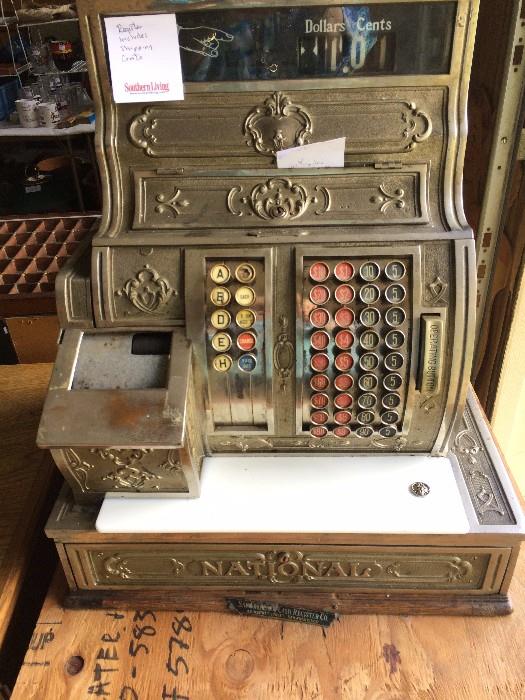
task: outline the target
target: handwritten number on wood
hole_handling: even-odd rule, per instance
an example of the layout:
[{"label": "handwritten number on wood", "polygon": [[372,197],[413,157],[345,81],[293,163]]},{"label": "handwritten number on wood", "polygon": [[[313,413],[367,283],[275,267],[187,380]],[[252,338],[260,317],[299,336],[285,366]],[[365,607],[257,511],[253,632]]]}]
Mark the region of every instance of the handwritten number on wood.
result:
[{"label": "handwritten number on wood", "polygon": [[144,611],[136,611],[133,618],[133,622],[142,621],[144,621],[146,617],[150,616],[156,623],[157,619],[155,615],[152,611],[148,610]]},{"label": "handwritten number on wood", "polygon": [[189,633],[192,632],[192,626],[190,620],[185,615],[182,619],[176,618],[172,624],[172,628],[175,636],[179,636],[182,629]]}]

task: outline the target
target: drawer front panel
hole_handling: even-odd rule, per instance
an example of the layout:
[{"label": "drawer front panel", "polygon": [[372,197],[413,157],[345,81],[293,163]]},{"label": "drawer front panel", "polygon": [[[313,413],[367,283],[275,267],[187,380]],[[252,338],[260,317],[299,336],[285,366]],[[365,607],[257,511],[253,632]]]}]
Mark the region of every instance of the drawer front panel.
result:
[{"label": "drawer front panel", "polygon": [[139,588],[186,587],[199,588],[216,587],[252,589],[266,588],[346,590],[387,590],[465,591],[486,594],[498,591],[509,559],[510,548],[375,547],[340,547],[286,546],[284,551],[277,545],[264,545],[261,549],[240,545],[217,545],[209,548],[174,544],[134,544],[122,543],[118,545],[70,544],[67,548],[78,588]]},{"label": "drawer front panel", "polygon": [[188,229],[200,227],[251,227],[293,225],[351,224],[370,225],[397,224],[425,224],[429,222],[427,202],[428,180],[428,168],[426,163],[382,172],[370,167],[345,170],[345,175],[326,170],[322,175],[297,174],[292,171],[271,171],[251,176],[215,176],[175,177],[153,171],[138,171],[134,172],[135,190],[135,213],[133,223],[133,229]]},{"label": "drawer front panel", "polygon": [[183,103],[165,104],[145,107],[141,112],[133,112],[131,107],[118,107],[122,114],[119,121],[128,132],[122,135],[122,144],[127,140],[147,157],[182,160],[196,158],[211,160],[257,159],[259,163],[274,156],[277,150],[346,136],[346,156],[379,156],[417,152],[429,144],[435,148],[434,160],[440,160],[443,132],[442,120],[446,93],[445,88],[406,88],[380,90],[352,89],[336,92],[314,91],[232,94],[225,100],[222,94],[189,94]]}]

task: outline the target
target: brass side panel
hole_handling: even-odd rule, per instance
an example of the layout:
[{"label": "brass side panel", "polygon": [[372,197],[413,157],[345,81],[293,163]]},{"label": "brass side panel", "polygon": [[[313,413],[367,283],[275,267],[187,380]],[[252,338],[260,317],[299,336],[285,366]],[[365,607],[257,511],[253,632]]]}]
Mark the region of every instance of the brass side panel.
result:
[{"label": "brass side panel", "polygon": [[183,468],[181,451],[177,449],[168,450],[147,448],[124,449],[95,447],[91,448],[78,448],[66,447],[60,450],[51,450],[56,463],[73,490],[77,501],[81,502],[100,501],[106,492],[125,493],[137,493],[145,495],[167,493],[174,496],[178,494],[189,496],[189,489]]},{"label": "brass side panel", "polygon": [[204,174],[193,176],[170,176],[159,171],[134,171],[135,186],[134,229],[189,229],[199,227],[253,227],[277,225],[367,224],[372,225],[395,224],[425,224],[429,222],[427,201],[428,191],[428,165],[420,164],[400,167],[392,171],[381,171],[370,166],[357,169],[346,168],[344,172],[324,170],[319,174],[312,174],[307,171],[263,171],[254,176],[227,174],[217,176]]},{"label": "brass side panel", "polygon": [[190,587],[194,588],[221,587],[251,589],[269,588],[299,590],[415,590],[458,592],[465,591],[487,594],[498,592],[511,552],[511,548],[378,547],[341,546],[320,548],[308,545],[297,547],[287,545],[285,552],[277,546],[268,545],[262,550],[242,545],[216,545],[212,548],[164,544],[146,545],[122,543],[118,545],[106,544],[94,545],[70,544],[66,546],[79,588],[131,589],[136,588]]},{"label": "brass side panel", "polygon": [[67,327],[90,328],[94,326],[92,302],[91,269],[90,261],[91,257],[90,246],[83,246],[82,252],[73,256],[57,275],[55,291],[59,321],[62,328]]},{"label": "brass side panel", "polygon": [[184,318],[182,255],[181,249],[173,246],[158,248],[154,248],[146,244],[139,247],[104,248],[94,249],[93,266],[96,270],[97,292],[95,296],[95,309],[98,326],[145,326],[152,327],[182,325]]},{"label": "brass side panel", "polygon": [[[477,402],[472,390],[463,414],[457,422],[451,444],[451,450],[457,460],[472,504],[478,521],[481,525],[496,526],[515,525],[517,521],[498,472],[494,456],[501,463],[501,457],[498,452],[494,455],[495,449],[493,440]],[[521,513],[520,503],[514,501],[516,512]],[[486,434],[482,437],[481,428],[482,425]]]}]

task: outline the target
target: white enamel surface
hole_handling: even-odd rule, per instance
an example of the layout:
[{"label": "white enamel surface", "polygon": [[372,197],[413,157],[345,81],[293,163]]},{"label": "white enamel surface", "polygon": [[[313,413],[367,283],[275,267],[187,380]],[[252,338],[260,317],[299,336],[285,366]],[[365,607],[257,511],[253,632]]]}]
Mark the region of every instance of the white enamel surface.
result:
[{"label": "white enamel surface", "polygon": [[[203,467],[201,497],[196,499],[173,499],[162,497],[125,497],[108,493],[103,503],[96,524],[96,530],[107,533],[186,532],[214,533],[241,532],[314,533],[423,533],[428,534],[465,533],[469,531],[469,524],[449,459],[412,455],[366,456],[300,456],[276,456],[235,455],[206,458]],[[408,487],[415,481],[422,481],[429,485],[430,493],[424,498],[414,497]]]}]

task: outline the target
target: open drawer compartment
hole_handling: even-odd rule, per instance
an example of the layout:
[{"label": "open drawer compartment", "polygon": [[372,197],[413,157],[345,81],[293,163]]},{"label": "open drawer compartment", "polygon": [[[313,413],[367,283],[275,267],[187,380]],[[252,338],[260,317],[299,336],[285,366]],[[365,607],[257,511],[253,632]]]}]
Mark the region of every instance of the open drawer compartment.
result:
[{"label": "open drawer compartment", "polygon": [[106,492],[144,494],[166,494],[171,496],[194,497],[199,496],[199,475],[204,451],[197,418],[192,380],[191,345],[181,330],[170,332],[140,332],[106,333],[67,330],[62,337],[36,441],[40,447],[50,448],[56,463],[73,490],[76,500],[81,502],[101,500]]}]

